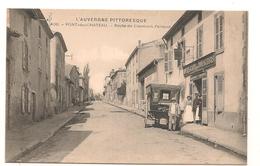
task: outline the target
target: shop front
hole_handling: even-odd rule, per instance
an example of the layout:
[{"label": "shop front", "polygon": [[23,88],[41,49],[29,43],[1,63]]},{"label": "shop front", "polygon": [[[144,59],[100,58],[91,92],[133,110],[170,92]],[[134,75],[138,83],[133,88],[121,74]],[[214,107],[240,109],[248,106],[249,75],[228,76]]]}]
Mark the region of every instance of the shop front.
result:
[{"label": "shop front", "polygon": [[208,69],[213,68],[216,64],[216,57],[214,52],[211,53],[183,67],[183,71],[185,79],[189,81],[188,87],[189,91],[188,94],[189,95],[194,99],[195,98],[195,94],[199,94],[201,95],[202,103],[202,124],[208,125],[208,79],[208,75],[207,73]]}]

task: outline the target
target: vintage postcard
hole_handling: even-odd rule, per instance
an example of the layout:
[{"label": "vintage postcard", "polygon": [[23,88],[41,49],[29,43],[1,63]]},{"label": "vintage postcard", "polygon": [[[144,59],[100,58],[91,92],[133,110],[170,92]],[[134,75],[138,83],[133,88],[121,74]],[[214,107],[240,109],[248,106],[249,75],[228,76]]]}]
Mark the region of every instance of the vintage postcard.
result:
[{"label": "vintage postcard", "polygon": [[5,162],[10,163],[116,164],[247,164],[247,135],[248,53],[248,11],[172,10],[105,10],[83,9],[63,9],[7,8],[6,13],[7,18],[6,31],[6,115]]}]

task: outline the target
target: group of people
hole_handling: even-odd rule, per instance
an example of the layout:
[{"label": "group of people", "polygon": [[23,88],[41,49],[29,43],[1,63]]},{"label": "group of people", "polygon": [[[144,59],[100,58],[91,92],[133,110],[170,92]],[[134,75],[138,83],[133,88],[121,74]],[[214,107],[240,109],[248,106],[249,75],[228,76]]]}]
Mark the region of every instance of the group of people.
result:
[{"label": "group of people", "polygon": [[169,113],[168,111],[169,118],[168,129],[171,130],[172,130],[173,122],[172,124],[173,118],[174,118],[175,123],[180,126],[180,121],[181,121],[183,125],[187,123],[202,123],[202,99],[200,94],[198,93],[196,93],[194,98],[192,102],[192,96],[187,96],[186,100],[185,100],[180,108],[179,104],[177,102],[176,98],[172,98]]}]

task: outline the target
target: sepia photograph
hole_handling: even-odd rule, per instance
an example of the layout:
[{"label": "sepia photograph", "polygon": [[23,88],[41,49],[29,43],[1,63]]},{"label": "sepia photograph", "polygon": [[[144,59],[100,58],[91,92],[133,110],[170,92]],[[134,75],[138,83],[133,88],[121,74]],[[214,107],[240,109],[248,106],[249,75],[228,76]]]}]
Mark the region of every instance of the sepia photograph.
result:
[{"label": "sepia photograph", "polygon": [[105,164],[152,164],[223,165],[247,165],[248,109],[248,17],[250,13],[246,10],[152,10],[82,9],[14,8],[6,8],[6,40],[5,149],[5,162],[9,163]]}]

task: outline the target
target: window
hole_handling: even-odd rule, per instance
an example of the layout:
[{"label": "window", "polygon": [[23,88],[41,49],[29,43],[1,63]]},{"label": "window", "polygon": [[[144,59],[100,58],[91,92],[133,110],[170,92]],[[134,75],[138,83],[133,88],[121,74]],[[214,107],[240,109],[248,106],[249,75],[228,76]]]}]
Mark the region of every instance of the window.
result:
[{"label": "window", "polygon": [[170,98],[170,93],[168,92],[162,92],[162,99],[165,100],[169,100]]},{"label": "window", "polygon": [[22,40],[22,66],[24,71],[29,71],[29,66],[28,68],[29,62],[28,49],[28,45],[25,39],[23,42]]},{"label": "window", "polygon": [[165,72],[168,72],[168,53],[163,54],[165,55],[164,58],[165,63],[164,68],[165,66]]},{"label": "window", "polygon": [[215,49],[216,51],[224,49],[224,16],[223,12],[216,14],[215,17]]},{"label": "window", "polygon": [[182,41],[178,43],[178,48],[182,49],[181,50],[181,57],[176,59],[179,61],[177,61],[178,63],[177,62],[178,68],[181,64],[181,61],[182,59],[184,64],[185,62],[185,55],[186,57],[185,52],[186,50],[185,41],[183,38]]},{"label": "window", "polygon": [[28,19],[24,14],[24,35],[27,36],[28,36]]},{"label": "window", "polygon": [[165,72],[172,72],[173,70],[173,50],[168,50],[167,54],[166,52],[165,54],[164,61],[165,63],[164,64]]},{"label": "window", "polygon": [[42,58],[41,47],[38,47],[38,67],[41,71],[42,63]]},{"label": "window", "polygon": [[169,51],[168,62],[168,71],[171,72],[173,71],[173,51],[171,50]]},{"label": "window", "polygon": [[202,48],[203,50],[203,26],[201,25],[197,30],[197,59],[201,57],[202,57],[203,53]]},{"label": "window", "polygon": [[27,111],[29,114],[29,103],[28,105],[29,101],[29,89],[27,85],[25,83],[22,87],[21,92],[21,101],[22,107],[21,111],[22,109],[22,114],[26,113]]},{"label": "window", "polygon": [[182,26],[181,32],[181,36],[184,36],[185,32],[185,28],[183,27]]},{"label": "window", "polygon": [[41,38],[41,26],[39,26],[38,29],[38,37]]}]

